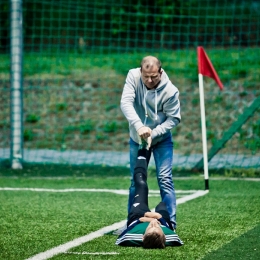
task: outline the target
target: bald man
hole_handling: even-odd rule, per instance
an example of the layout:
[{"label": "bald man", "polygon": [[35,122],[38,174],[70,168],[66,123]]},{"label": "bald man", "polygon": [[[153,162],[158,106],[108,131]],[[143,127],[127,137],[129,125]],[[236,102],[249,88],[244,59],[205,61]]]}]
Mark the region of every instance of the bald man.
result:
[{"label": "bald man", "polygon": [[181,122],[179,95],[179,91],[172,83],[165,72],[162,68],[161,61],[157,58],[153,56],[148,56],[143,58],[140,67],[129,70],[125,83],[121,99],[121,110],[129,123],[130,141],[130,160],[131,184],[129,189],[128,212],[129,213],[135,193],[134,172],[134,168],[139,147],[146,144],[141,140],[147,140],[148,137],[151,137],[151,144],[149,148],[149,155],[147,161],[149,163],[151,153],[153,153],[156,169],[158,183],[162,200],[166,204],[173,227],[176,228],[176,198],[174,186],[172,179],[173,143],[171,129],[177,126]]}]

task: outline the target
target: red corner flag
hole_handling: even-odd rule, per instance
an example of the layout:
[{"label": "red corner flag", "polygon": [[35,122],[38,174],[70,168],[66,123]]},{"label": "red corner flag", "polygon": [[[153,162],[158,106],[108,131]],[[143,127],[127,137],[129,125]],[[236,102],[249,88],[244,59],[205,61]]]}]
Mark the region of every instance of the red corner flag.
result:
[{"label": "red corner flag", "polygon": [[214,79],[218,85],[221,91],[223,89],[223,85],[218,76],[211,62],[203,48],[203,47],[198,46],[200,47],[197,47],[198,58],[198,62],[199,74],[201,74],[205,76],[207,76]]}]

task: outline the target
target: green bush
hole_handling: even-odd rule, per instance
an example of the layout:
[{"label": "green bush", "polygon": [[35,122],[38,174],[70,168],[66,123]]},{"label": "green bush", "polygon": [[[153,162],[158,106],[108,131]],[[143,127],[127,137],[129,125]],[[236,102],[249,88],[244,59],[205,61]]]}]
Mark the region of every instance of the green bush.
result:
[{"label": "green bush", "polygon": [[25,129],[23,135],[24,142],[25,141],[32,141],[34,137],[34,132],[33,134],[32,130],[28,129]]},{"label": "green bush", "polygon": [[67,110],[68,104],[66,103],[57,103],[56,106],[56,110],[58,111],[62,111]]},{"label": "green bush", "polygon": [[89,132],[94,130],[95,128],[94,122],[92,120],[88,120],[86,121],[82,124],[81,124],[79,128],[81,133],[84,134],[90,133]]},{"label": "green bush", "polygon": [[106,122],[103,127],[104,132],[110,133],[115,132],[116,132],[117,128],[118,127],[117,122],[113,121],[111,122]]},{"label": "green bush", "polygon": [[35,123],[39,121],[40,120],[40,116],[38,116],[35,114],[28,114],[26,117],[26,122],[31,123]]}]

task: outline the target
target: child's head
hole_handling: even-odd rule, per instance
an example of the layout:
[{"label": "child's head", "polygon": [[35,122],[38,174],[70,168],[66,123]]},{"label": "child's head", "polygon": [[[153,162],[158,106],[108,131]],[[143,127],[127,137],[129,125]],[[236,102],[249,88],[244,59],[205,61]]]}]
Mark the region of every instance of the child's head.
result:
[{"label": "child's head", "polygon": [[160,224],[157,219],[152,220],[146,229],[146,230],[144,234],[143,241],[143,247],[148,249],[154,248],[158,248],[162,249],[166,247],[165,246],[166,239],[162,229],[160,226]]}]

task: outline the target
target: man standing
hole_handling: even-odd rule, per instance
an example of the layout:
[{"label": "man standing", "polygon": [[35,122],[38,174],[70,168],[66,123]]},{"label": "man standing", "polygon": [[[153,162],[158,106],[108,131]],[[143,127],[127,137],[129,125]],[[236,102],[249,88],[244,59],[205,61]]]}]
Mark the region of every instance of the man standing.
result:
[{"label": "man standing", "polygon": [[[129,123],[130,139],[130,159],[131,185],[129,189],[128,212],[130,211],[135,192],[134,173],[134,169],[138,152],[140,141],[151,137],[151,143],[150,154],[153,153],[156,168],[157,178],[162,200],[166,204],[173,227],[176,228],[176,199],[172,175],[173,145],[172,136],[170,130],[179,124],[181,119],[180,113],[179,90],[172,84],[167,75],[161,67],[161,63],[156,57],[150,56],[142,58],[141,67],[132,69],[128,72],[121,99],[121,109]],[[147,161],[149,162],[150,156]]]}]

